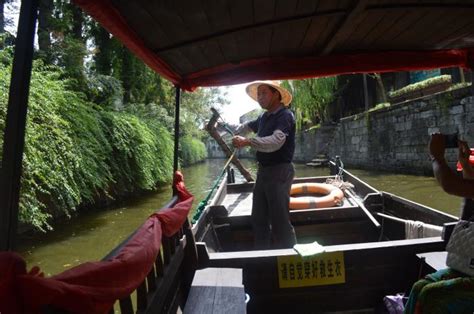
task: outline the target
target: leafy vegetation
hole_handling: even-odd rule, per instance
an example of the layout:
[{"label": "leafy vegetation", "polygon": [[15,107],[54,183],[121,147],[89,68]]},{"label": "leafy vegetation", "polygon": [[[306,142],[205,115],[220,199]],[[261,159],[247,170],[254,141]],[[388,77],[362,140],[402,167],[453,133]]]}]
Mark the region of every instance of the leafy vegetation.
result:
[{"label": "leafy vegetation", "polygon": [[450,91],[463,88],[467,87],[472,85],[472,83],[468,82],[463,82],[455,84],[454,84],[446,90],[449,91]]},{"label": "leafy vegetation", "polygon": [[[92,82],[88,82],[89,89],[87,94],[72,90],[73,82],[67,79],[64,71],[53,65],[47,65],[40,59],[34,62],[30,90],[29,106],[23,164],[23,169],[20,202],[20,222],[42,230],[51,229],[50,218],[64,215],[68,216],[80,206],[94,203],[105,198],[111,198],[138,191],[155,189],[158,185],[170,182],[173,157],[173,136],[171,132],[174,119],[169,115],[166,107],[155,104],[129,104],[119,107],[121,88],[120,82],[109,76],[96,76]],[[187,133],[181,140],[181,161],[184,166],[201,160],[206,157],[205,145],[196,136],[199,132],[189,124]],[[0,103],[0,127],[4,129],[11,67],[12,48],[0,50],[0,92],[2,96]],[[101,102],[95,103],[89,101],[87,95],[96,95],[90,99]]]},{"label": "leafy vegetation", "polygon": [[327,120],[328,116],[328,105],[333,101],[335,92],[337,85],[337,77],[327,77],[323,78],[319,78],[300,80],[284,81],[282,85],[289,90],[290,90],[293,96],[292,107],[294,110],[296,118],[297,130],[303,129]]},{"label": "leafy vegetation", "polygon": [[[49,217],[68,216],[80,206],[95,204],[99,200],[120,197],[138,191],[155,189],[159,185],[169,183],[172,177],[175,88],[139,60],[106,31],[68,0],[44,0],[39,3],[38,45],[35,49],[23,163],[20,209],[20,221],[41,230],[51,229]],[[194,93],[182,95],[180,141],[180,161],[182,165],[188,165],[206,158],[206,150],[202,142],[206,137],[201,128],[210,111],[210,107],[225,105],[226,101],[219,89],[208,88],[198,90]],[[0,102],[0,128],[4,129],[13,49],[14,37],[6,32],[3,23],[0,27],[0,92],[3,96]],[[5,21],[4,11],[0,9],[0,20]],[[0,5],[3,9],[8,0]]]},{"label": "leafy vegetation", "polygon": [[368,112],[372,112],[380,110],[385,108],[389,108],[391,105],[391,104],[387,102],[385,103],[381,103],[377,104],[372,108],[369,109]]},{"label": "leafy vegetation", "polygon": [[207,152],[205,144],[201,141],[190,136],[186,136],[181,139],[181,157],[183,166],[187,166],[194,163],[204,160],[207,156]]},{"label": "leafy vegetation", "polygon": [[438,76],[431,78],[427,79],[423,81],[408,85],[398,90],[389,93],[389,97],[393,98],[401,96],[405,94],[426,88],[426,87],[438,84],[445,83],[451,83],[451,76],[449,75],[440,75],[442,76]]},{"label": "leafy vegetation", "polygon": [[[53,215],[63,214],[68,215],[80,205],[86,203],[91,203],[104,196],[111,197],[138,190],[150,190],[155,188],[157,184],[167,182],[171,179],[170,170],[172,166],[172,136],[168,130],[157,121],[142,119],[129,113],[105,110],[87,101],[82,94],[67,89],[68,82],[59,78],[63,73],[56,68],[37,62],[32,76],[29,108],[25,146],[19,220],[43,230],[50,227],[47,218]],[[10,65],[0,64],[1,93],[6,96],[10,70]],[[7,97],[2,97],[0,116],[1,126],[4,126]]]}]

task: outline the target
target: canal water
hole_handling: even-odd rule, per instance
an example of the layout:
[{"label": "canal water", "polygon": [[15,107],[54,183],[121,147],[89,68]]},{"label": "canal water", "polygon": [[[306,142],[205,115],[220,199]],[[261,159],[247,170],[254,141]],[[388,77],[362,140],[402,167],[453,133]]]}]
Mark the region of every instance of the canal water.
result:
[{"label": "canal water", "polygon": [[[155,210],[159,209],[171,199],[171,188],[167,187],[138,199],[126,202],[106,210],[82,212],[77,216],[56,226],[54,231],[46,234],[38,234],[31,236],[24,236],[19,239],[19,251],[27,261],[29,268],[35,265],[39,266],[47,276],[54,275],[83,262],[99,260],[120,243],[129,235],[142,224],[145,219]],[[414,201],[458,216],[461,199],[457,197],[449,196],[440,189],[434,178],[430,177],[381,173],[348,169],[354,174],[372,186],[379,190],[390,192]],[[195,196],[194,207],[206,196],[222,170],[225,160],[208,160],[208,161],[183,169],[186,186]],[[314,168],[303,165],[296,165],[296,173],[298,177],[328,175],[328,168]],[[256,164],[250,160],[243,160],[244,164],[255,174]]]}]

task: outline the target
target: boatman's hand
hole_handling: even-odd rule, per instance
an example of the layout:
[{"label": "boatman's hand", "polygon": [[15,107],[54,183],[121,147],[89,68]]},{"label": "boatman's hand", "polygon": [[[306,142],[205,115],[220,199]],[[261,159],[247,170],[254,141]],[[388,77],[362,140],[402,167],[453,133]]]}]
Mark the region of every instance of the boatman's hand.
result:
[{"label": "boatman's hand", "polygon": [[240,136],[234,136],[232,140],[232,142],[233,146],[237,148],[241,148],[246,146],[250,146],[250,140],[247,138]]},{"label": "boatman's hand", "polygon": [[429,152],[432,159],[433,160],[439,161],[443,161],[445,157],[444,158],[445,150],[445,140],[443,135],[439,133],[433,133],[435,134],[431,134],[431,138],[429,144]]}]

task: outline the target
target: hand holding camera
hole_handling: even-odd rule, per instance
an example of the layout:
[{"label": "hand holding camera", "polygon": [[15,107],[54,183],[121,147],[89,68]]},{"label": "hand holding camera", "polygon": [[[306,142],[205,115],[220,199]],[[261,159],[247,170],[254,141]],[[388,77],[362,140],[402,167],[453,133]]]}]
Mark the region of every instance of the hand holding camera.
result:
[{"label": "hand holding camera", "polygon": [[429,145],[429,149],[430,155],[432,160],[443,161],[444,157],[445,149],[448,148],[454,148],[458,147],[459,143],[458,134],[456,133],[452,134],[448,134],[434,133],[431,137]]},{"label": "hand holding camera", "polygon": [[451,134],[446,134],[442,135],[444,136],[445,148],[457,148],[459,144],[458,133],[455,133]]}]

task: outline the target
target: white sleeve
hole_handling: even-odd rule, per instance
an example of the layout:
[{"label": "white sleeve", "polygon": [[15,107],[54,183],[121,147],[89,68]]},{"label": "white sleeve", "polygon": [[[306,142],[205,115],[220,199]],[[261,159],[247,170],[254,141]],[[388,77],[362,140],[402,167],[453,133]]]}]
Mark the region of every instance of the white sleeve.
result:
[{"label": "white sleeve", "polygon": [[245,123],[233,128],[235,129],[234,134],[237,135],[245,136],[246,135],[249,133],[253,132],[253,130],[249,127],[247,123]]},{"label": "white sleeve", "polygon": [[250,139],[251,147],[255,148],[258,151],[268,153],[273,152],[278,150],[282,147],[286,140],[286,135],[282,131],[277,129],[273,133],[272,135],[264,137],[256,137]]}]

